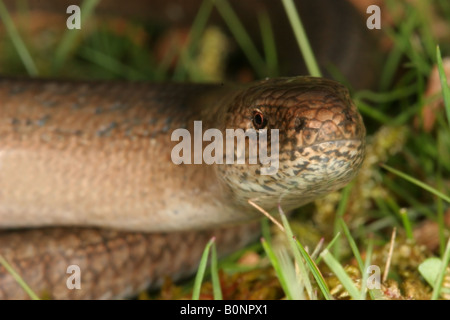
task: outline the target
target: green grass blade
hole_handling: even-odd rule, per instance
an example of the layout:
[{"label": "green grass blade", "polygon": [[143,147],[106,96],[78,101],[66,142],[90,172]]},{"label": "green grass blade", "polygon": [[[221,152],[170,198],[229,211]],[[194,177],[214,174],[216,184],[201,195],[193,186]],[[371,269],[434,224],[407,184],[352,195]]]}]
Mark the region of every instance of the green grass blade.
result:
[{"label": "green grass blade", "polygon": [[99,66],[108,71],[116,75],[121,76],[125,76],[129,79],[135,79],[133,80],[141,79],[145,79],[146,75],[135,69],[100,51],[95,50],[88,47],[83,47],[80,52],[80,56],[94,64]]},{"label": "green grass blade", "polygon": [[[300,253],[294,240],[295,239],[289,225],[286,221],[285,216],[282,210],[279,205],[279,212],[283,223],[286,223],[287,229],[285,228],[285,234],[289,243],[294,259],[298,267],[301,279],[303,279],[306,291],[310,299],[313,299],[314,295],[312,285],[309,279],[308,273],[305,266]],[[283,218],[284,215],[284,220]]]},{"label": "green grass blade", "polygon": [[364,264],[361,257],[360,253],[355,241],[352,236],[345,222],[342,218],[338,218],[339,224],[343,231],[352,250],[354,256],[357,261],[360,270],[363,275],[364,272]]},{"label": "green grass blade", "polygon": [[450,127],[450,89],[447,83],[447,79],[444,70],[441,54],[439,46],[437,46],[436,53],[437,63],[440,79],[445,108],[449,125]]},{"label": "green grass blade", "polygon": [[184,80],[186,70],[191,78],[192,79],[198,81],[202,80],[202,77],[197,72],[196,68],[192,68],[192,61],[195,50],[197,49],[200,38],[205,29],[213,7],[213,1],[209,0],[203,0],[202,4],[199,9],[197,14],[191,26],[190,31],[188,37],[188,46],[182,50],[175,69],[173,80],[178,81]]},{"label": "green grass blade", "polygon": [[433,218],[435,214],[434,211],[428,208],[422,204],[411,194],[406,190],[398,185],[394,180],[390,179],[383,175],[382,180],[383,184],[387,186],[393,193],[408,202],[410,207],[412,207],[423,214],[424,215],[430,218]]},{"label": "green grass blade", "polygon": [[294,236],[291,229],[287,219],[285,215],[280,206],[279,205],[279,210],[281,219],[286,232],[291,248],[293,254],[296,261],[298,265],[302,276],[305,280],[305,287],[311,299],[313,296],[311,283],[307,281],[308,277],[304,263],[302,259],[302,256],[316,281],[322,293],[327,300],[332,300],[333,298],[320,271],[315,263],[311,258],[304,248],[300,243]]},{"label": "green grass blade", "polygon": [[219,279],[218,269],[218,265],[217,250],[214,242],[211,248],[211,280],[212,282],[214,299],[217,300],[221,300],[223,299],[222,292]]},{"label": "green grass blade", "polygon": [[227,0],[214,0],[216,7],[226,23],[239,45],[241,47],[249,62],[252,66],[255,72],[261,77],[267,76],[266,71],[266,66],[261,56],[248,33],[246,31],[244,27],[230,5]]},{"label": "green grass blade", "polygon": [[407,210],[404,208],[402,208],[398,211],[402,221],[405,231],[407,238],[412,240],[414,238],[412,230],[411,222],[409,218]]},{"label": "green grass blade", "polygon": [[200,294],[201,286],[204,276],[208,260],[209,251],[215,240],[214,236],[207,244],[203,252],[197,272],[195,279],[192,296],[192,300],[199,300]]},{"label": "green grass blade", "polygon": [[8,34],[13,43],[13,44],[25,67],[27,71],[30,76],[37,76],[39,72],[25,44],[19,34],[9,14],[7,9],[1,0],[0,1],[0,17],[4,24]]},{"label": "green grass blade", "polygon": [[[59,45],[55,53],[53,67],[54,71],[58,71],[68,58],[71,51],[75,47],[77,40],[81,35],[80,30],[76,29],[67,29],[61,40]],[[80,14],[81,24],[85,23],[85,21],[88,21],[94,11],[95,8],[99,2],[99,0],[84,0],[80,8]]]},{"label": "green grass blade", "polygon": [[[333,238],[330,242],[325,248],[324,250],[330,250],[336,242],[340,236],[341,234],[339,231]],[[322,258],[320,255],[319,255],[315,261],[316,265],[317,265],[321,262]]]},{"label": "green grass blade", "polygon": [[324,238],[321,238],[316,246],[314,250],[311,254],[310,256],[315,262],[319,254],[322,250],[323,245],[324,241]]},{"label": "green grass blade", "polygon": [[359,111],[365,116],[371,117],[372,119],[376,120],[381,123],[384,124],[388,125],[393,123],[393,119],[382,112],[378,110],[360,100],[355,100],[355,102],[357,106]]},{"label": "green grass blade", "polygon": [[[348,201],[350,194],[350,192],[352,188],[354,183],[352,182],[343,189],[341,193],[341,199],[338,206],[336,214],[336,216],[334,224],[334,234],[337,234],[339,232],[339,228],[340,224],[339,221],[343,216],[347,208]],[[339,239],[333,249],[333,253],[335,257],[339,260],[341,248],[341,242]]]},{"label": "green grass blade", "polygon": [[441,263],[440,270],[436,279],[431,299],[434,300],[438,299],[439,296],[441,291],[443,282],[450,259],[450,239],[449,237],[444,255],[443,255]]},{"label": "green grass blade", "polygon": [[[445,237],[446,227],[445,219],[444,204],[441,198],[437,198],[436,205],[437,219],[439,235],[439,251],[441,256],[443,256],[445,251],[446,241]],[[437,177],[438,185],[440,187],[443,185],[441,177]]]},{"label": "green grass blade", "polygon": [[418,27],[419,32],[421,40],[427,56],[432,56],[434,52],[435,46],[435,39],[432,30],[433,22],[431,17],[432,16],[426,13],[432,12],[433,8],[432,1],[418,1],[416,9],[418,12],[418,16],[420,25]]},{"label": "green grass blade", "polygon": [[388,171],[395,174],[412,183],[439,197],[446,201],[446,202],[450,203],[450,197],[437,190],[426,184],[418,180],[391,167],[384,164],[381,164],[381,168],[382,167]]},{"label": "green grass blade", "polygon": [[32,300],[40,300],[39,298],[34,292],[26,283],[22,278],[12,267],[1,254],[0,256],[0,265],[3,265],[5,268],[13,277],[24,290],[29,296]]},{"label": "green grass blade", "polygon": [[335,275],[337,276],[341,283],[353,299],[359,299],[361,294],[351,279],[347,274],[344,269],[341,265],[333,256],[328,250],[324,250],[321,254],[325,262]]},{"label": "green grass blade", "polygon": [[[385,60],[380,79],[380,91],[385,91],[390,88],[394,78],[396,70],[398,70],[398,66],[399,66],[403,57],[403,44],[400,44],[400,42],[393,39],[394,46],[389,52]],[[389,32],[386,33],[389,34]]]},{"label": "green grass blade", "polygon": [[288,289],[293,300],[306,300],[307,298],[304,292],[304,282],[299,274],[299,270],[296,265],[292,259],[292,257],[289,253],[289,249],[284,246],[280,245],[274,249],[275,253],[280,264],[280,268],[285,278]]},{"label": "green grass blade", "polygon": [[270,222],[268,218],[264,217],[261,221],[261,230],[262,238],[264,238],[266,242],[268,242],[270,246],[272,242],[271,238],[270,223]]},{"label": "green grass blade", "polygon": [[333,300],[333,298],[330,292],[325,280],[322,275],[319,269],[314,261],[298,240],[296,240],[297,247],[300,251],[316,281],[322,293],[326,300]]},{"label": "green grass blade", "polygon": [[400,88],[395,88],[389,91],[385,92],[376,92],[368,90],[363,90],[359,91],[354,94],[354,99],[361,100],[367,100],[374,103],[381,104],[386,103],[393,102],[400,99],[405,99],[417,93],[417,84],[411,84],[413,85],[404,86]]},{"label": "green grass blade", "polygon": [[401,29],[397,32],[390,28],[386,28],[386,35],[390,37],[394,45],[390,50],[389,55],[386,57],[381,76],[380,83],[380,90],[384,91],[390,88],[395,78],[395,75],[402,61],[403,56],[408,54],[408,49],[410,49],[410,36],[417,24],[417,15],[415,11],[409,10],[405,15],[406,19],[402,23],[398,23]]},{"label": "green grass blade", "polygon": [[264,49],[266,63],[268,70],[268,76],[275,77],[279,75],[278,65],[277,48],[275,42],[275,38],[272,27],[269,15],[265,10],[258,15],[258,19],[261,31],[261,33]]},{"label": "green grass blade", "polygon": [[293,299],[288,286],[287,283],[284,273],[281,268],[280,264],[273,250],[266,240],[262,237],[261,242],[265,252],[269,259],[278,277],[280,284],[282,288],[285,293],[288,300],[292,300]]},{"label": "green grass blade", "polygon": [[302,53],[306,65],[311,76],[317,77],[321,77],[322,75],[313,53],[308,39],[300,18],[298,14],[297,10],[292,0],[282,0],[285,10],[287,14],[298,43],[300,50]]},{"label": "green grass blade", "polygon": [[[366,259],[363,268],[362,273],[361,294],[360,299],[362,300],[366,300],[366,296],[367,282],[369,275],[367,271],[370,265],[372,256],[373,248],[373,239],[369,239],[368,247],[366,253]],[[374,299],[375,301],[375,296],[371,289],[370,291],[369,289],[369,293],[373,301]]]}]

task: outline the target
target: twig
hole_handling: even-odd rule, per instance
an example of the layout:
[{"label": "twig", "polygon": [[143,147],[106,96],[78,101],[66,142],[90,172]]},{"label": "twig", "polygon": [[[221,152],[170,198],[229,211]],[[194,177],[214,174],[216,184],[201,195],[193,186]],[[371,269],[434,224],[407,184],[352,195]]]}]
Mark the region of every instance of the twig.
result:
[{"label": "twig", "polygon": [[265,215],[268,218],[284,232],[285,230],[281,223],[279,222],[271,215],[266,211],[251,200],[248,200],[248,203],[254,207],[259,211]]},{"label": "twig", "polygon": [[386,263],[382,281],[383,283],[386,282],[388,275],[392,258],[395,241],[396,235],[396,228],[394,227],[391,238],[389,251],[388,253],[388,257]]}]

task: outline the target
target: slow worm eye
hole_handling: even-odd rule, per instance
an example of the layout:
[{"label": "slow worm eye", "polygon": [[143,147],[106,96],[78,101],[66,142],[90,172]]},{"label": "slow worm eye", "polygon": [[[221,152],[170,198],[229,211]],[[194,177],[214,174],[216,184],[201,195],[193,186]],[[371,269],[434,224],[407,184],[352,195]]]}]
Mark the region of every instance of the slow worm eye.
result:
[{"label": "slow worm eye", "polygon": [[253,124],[256,130],[257,129],[262,129],[266,127],[267,125],[267,119],[262,112],[258,111],[255,111],[253,115]]}]

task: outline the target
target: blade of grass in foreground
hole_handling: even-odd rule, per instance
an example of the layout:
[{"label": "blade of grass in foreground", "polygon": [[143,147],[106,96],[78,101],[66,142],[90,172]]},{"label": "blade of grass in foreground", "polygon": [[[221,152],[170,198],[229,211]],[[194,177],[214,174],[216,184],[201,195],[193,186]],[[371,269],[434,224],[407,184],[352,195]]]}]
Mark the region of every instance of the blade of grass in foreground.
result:
[{"label": "blade of grass in foreground", "polygon": [[13,277],[24,290],[29,296],[31,299],[36,300],[40,300],[39,298],[34,292],[26,283],[21,277],[4,258],[4,257],[0,255],[0,265],[3,265],[5,268]]},{"label": "blade of grass in foreground", "polygon": [[264,249],[266,254],[270,261],[278,277],[281,286],[288,300],[293,300],[293,298],[289,289],[287,283],[284,272],[281,269],[280,263],[279,263],[277,258],[272,248],[264,238],[261,238],[261,243]]},{"label": "blade of grass in foreground", "polygon": [[[306,291],[310,299],[314,299],[315,295],[312,286],[311,282],[309,280],[308,272],[302,259],[301,254],[298,249],[294,241],[294,237],[291,230],[289,225],[287,224],[289,230],[285,229],[285,234],[289,243],[291,249],[291,253],[293,254],[295,262],[296,262],[300,276],[304,283]],[[278,207],[280,215],[281,216],[285,215],[284,214],[280,206]],[[287,220],[286,219],[282,219],[283,223]]]},{"label": "blade of grass in foreground", "polygon": [[[362,272],[361,293],[360,299],[362,300],[366,300],[366,296],[367,282],[369,275],[367,271],[368,271],[371,261],[372,257],[373,245],[373,239],[369,239],[369,242],[368,247],[366,251],[366,258],[364,266]],[[374,299],[375,301],[375,296],[372,291],[373,289],[368,291],[373,301]]]},{"label": "blade of grass in foreground", "polygon": [[361,295],[357,288],[351,279],[347,274],[344,269],[341,265],[333,256],[327,249],[320,253],[325,262],[332,271],[337,277],[341,283],[353,299],[360,299]]},{"label": "blade of grass in foreground", "polygon": [[[436,201],[436,206],[437,218],[439,237],[439,251],[441,256],[443,256],[445,251],[446,243],[446,228],[444,206],[443,200],[441,198],[437,198]],[[442,187],[443,183],[440,175],[437,175],[437,180],[439,187]]]},{"label": "blade of grass in foreground", "polygon": [[192,296],[192,300],[199,300],[200,294],[201,285],[203,280],[207,264],[209,252],[211,247],[214,243],[215,241],[215,237],[213,237],[207,244],[203,252],[198,269],[195,279]]},{"label": "blade of grass in foreground", "polygon": [[447,117],[447,119],[450,126],[450,91],[449,87],[447,83],[446,75],[444,71],[443,63],[439,46],[437,46],[436,53],[437,59],[437,63],[440,79],[442,91]]},{"label": "blade of grass in foreground", "polygon": [[361,256],[355,241],[351,235],[350,231],[341,216],[340,218],[338,218],[339,223],[343,231],[352,250],[354,256],[357,261],[360,270],[363,275],[364,272],[364,264],[362,260]]},{"label": "blade of grass in foreground", "polygon": [[444,277],[446,273],[446,270],[448,266],[450,259],[450,239],[449,237],[444,255],[443,256],[439,273],[435,283],[431,299],[434,300],[438,299],[439,296],[442,288]]},{"label": "blade of grass in foreground", "polygon": [[6,28],[8,34],[13,43],[13,44],[25,67],[27,71],[30,76],[37,76],[38,72],[37,68],[28,50],[18,32],[10,16],[6,7],[4,6],[3,1],[0,0],[0,17],[4,24]]},{"label": "blade of grass in foreground", "polygon": [[[305,269],[304,263],[301,257],[301,255],[306,262],[306,264],[313,275],[322,293],[327,300],[332,300],[333,298],[320,271],[315,263],[311,258],[304,248],[300,243],[294,236],[291,229],[286,216],[279,205],[279,211],[284,227],[286,231],[286,235],[291,245],[292,252],[296,261],[300,268],[300,270]],[[306,269],[303,273],[303,277],[306,279],[307,276]],[[311,286],[310,282],[305,280],[305,284],[310,285]],[[312,296],[309,290],[309,293],[310,297]],[[306,287],[308,290],[308,286]]]},{"label": "blade of grass in foreground", "polygon": [[[353,182],[352,182],[343,189],[341,194],[341,198],[339,202],[336,214],[336,218],[334,224],[334,234],[337,234],[339,231],[339,219],[342,219],[347,208],[348,200],[349,200],[350,192],[354,184]],[[339,260],[340,258],[340,253],[342,250],[342,245],[340,239],[338,239],[335,246],[333,248],[333,253],[335,257]]]},{"label": "blade of grass in foreground", "polygon": [[[342,233],[338,232],[329,243],[324,250],[330,250],[334,245]],[[315,261],[316,265],[317,265],[321,262],[322,258],[320,255],[319,255]]]},{"label": "blade of grass in foreground", "polygon": [[214,299],[217,300],[222,300],[223,298],[218,273],[218,267],[217,250],[215,244],[213,244],[211,248],[211,278],[213,290]]}]

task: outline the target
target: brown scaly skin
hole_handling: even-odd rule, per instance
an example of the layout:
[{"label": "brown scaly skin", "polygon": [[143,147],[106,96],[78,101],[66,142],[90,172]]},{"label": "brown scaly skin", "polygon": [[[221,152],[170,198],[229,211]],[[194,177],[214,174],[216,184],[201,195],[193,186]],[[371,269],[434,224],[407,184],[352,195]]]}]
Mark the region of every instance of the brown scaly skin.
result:
[{"label": "brown scaly skin", "polygon": [[279,171],[274,175],[260,175],[260,165],[234,165],[217,167],[219,177],[226,181],[235,202],[245,206],[249,200],[256,200],[265,210],[275,210],[279,202],[287,210],[294,209],[334,190],[343,186],[354,177],[363,160],[365,128],[361,117],[349,96],[347,88],[332,80],[309,77],[299,77],[295,78],[282,78],[259,82],[236,97],[232,103],[234,107],[219,116],[227,119],[224,128],[233,129],[253,129],[252,119],[254,112],[261,112],[267,121],[267,130],[279,129]]},{"label": "brown scaly skin", "polygon": [[[54,299],[103,299],[120,298],[134,295],[147,288],[159,288],[166,275],[176,280],[193,274],[196,270],[205,246],[211,237],[215,237],[218,250],[222,254],[231,253],[254,239],[258,233],[259,223],[251,225],[245,225],[217,230],[146,234],[84,228],[47,228],[35,230],[7,231],[0,232],[0,248],[3,256],[25,280],[30,287],[40,296],[49,296]],[[29,298],[12,276],[0,266],[0,299],[25,299]],[[81,271],[81,289],[68,290],[66,282],[72,273],[66,273],[69,265],[78,265]]]},{"label": "brown scaly skin", "polygon": [[[48,291],[55,298],[96,298],[115,297],[135,292],[141,285],[158,284],[163,273],[178,278],[192,271],[208,238],[215,234],[223,244],[221,254],[255,237],[254,227],[224,227],[240,221],[248,221],[260,217],[259,213],[246,202],[250,198],[270,210],[279,202],[288,210],[342,186],[356,174],[364,154],[364,125],[344,87],[334,81],[309,77],[268,79],[245,86],[169,84],[133,84],[6,80],[0,81],[0,215],[1,227],[8,229],[30,227],[67,226],[53,229],[4,231],[0,233],[0,250],[36,292]],[[252,128],[254,110],[262,112],[267,120],[267,128],[280,130],[280,168],[276,175],[264,176],[260,174],[261,165],[175,165],[170,160],[171,151],[176,142],[170,142],[171,132],[178,127],[192,129],[194,120],[203,120],[203,128]],[[2,268],[0,272],[0,298],[25,298],[23,291]],[[85,290],[70,290],[65,287],[66,270],[69,264],[79,264]],[[114,231],[91,229],[84,231],[68,227],[105,227],[126,230],[151,232],[157,234],[118,233]],[[225,226],[216,232],[199,230],[218,227]],[[183,232],[163,235],[167,231]],[[127,261],[127,266],[122,268],[121,261]],[[182,242],[187,251],[177,245]]]},{"label": "brown scaly skin", "polygon": [[[53,226],[88,226],[147,232],[178,231],[225,225],[260,217],[246,202],[250,199],[257,200],[267,210],[275,209],[279,202],[287,211],[343,186],[354,176],[363,158],[365,128],[344,86],[330,80],[308,77],[267,79],[247,86],[168,84],[162,85],[142,84],[86,83],[43,81],[0,81],[1,120],[0,125],[1,152],[0,159],[0,219],[2,228],[15,228]],[[178,141],[170,141],[172,132],[178,128],[188,128],[192,134],[194,120],[202,120],[202,129],[253,129],[253,114],[260,111],[267,121],[267,130],[279,129],[279,171],[273,175],[260,175],[260,165],[210,165],[173,164],[170,153]]]}]

